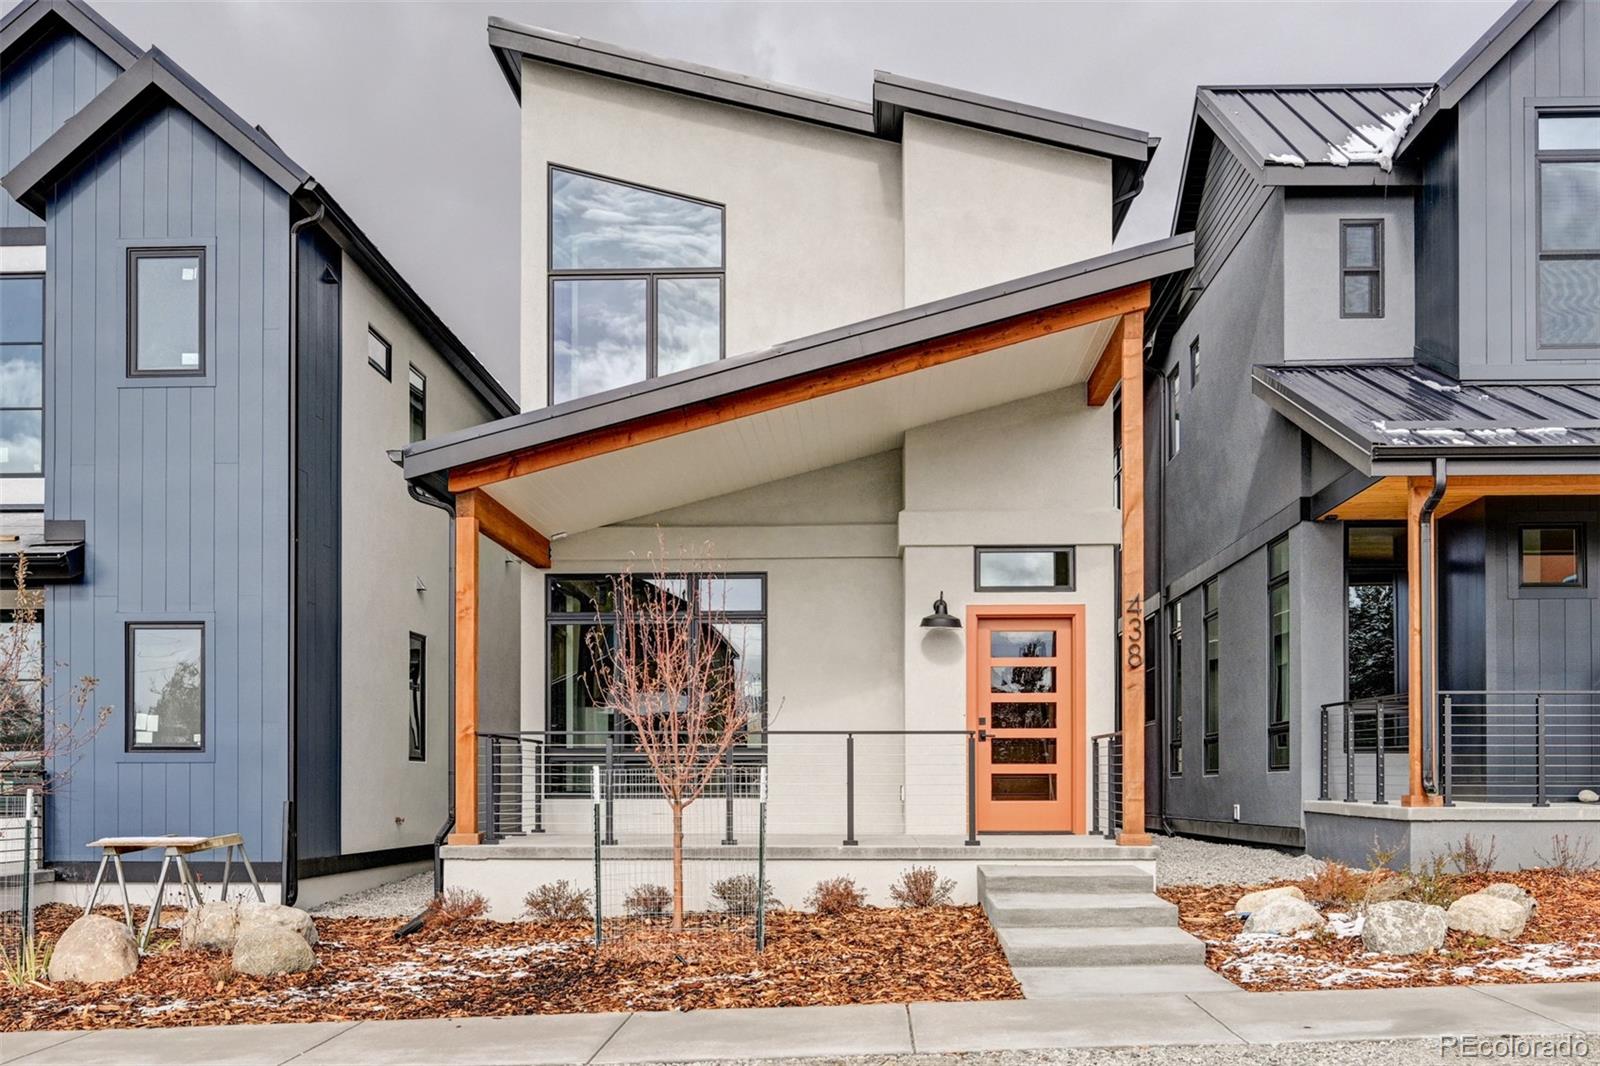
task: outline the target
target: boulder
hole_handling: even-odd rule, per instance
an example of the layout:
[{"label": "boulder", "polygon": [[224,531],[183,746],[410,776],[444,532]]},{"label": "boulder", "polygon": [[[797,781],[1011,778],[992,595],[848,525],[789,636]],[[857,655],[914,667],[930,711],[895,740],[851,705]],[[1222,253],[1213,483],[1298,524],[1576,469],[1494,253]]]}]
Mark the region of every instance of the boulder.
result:
[{"label": "boulder", "polygon": [[1591,804],[1600,803],[1600,794],[1591,789],[1584,789],[1579,791],[1577,798],[1579,802]]},{"label": "boulder", "polygon": [[1533,896],[1521,887],[1514,884],[1501,882],[1492,884],[1483,889],[1480,894],[1516,902],[1523,908],[1525,917],[1530,917],[1537,906],[1537,902]]},{"label": "boulder", "polygon": [[1283,886],[1250,892],[1239,898],[1234,907],[1234,913],[1244,915],[1251,914],[1271,900],[1282,898],[1290,898],[1302,901],[1306,899],[1303,890],[1295,886]]},{"label": "boulder", "polygon": [[123,923],[107,917],[90,914],[76,919],[63,933],[53,948],[47,973],[52,982],[102,983],[121,980],[133,974],[138,965],[138,951],[134,936]]},{"label": "boulder", "polygon": [[1302,930],[1324,928],[1327,924],[1315,907],[1305,900],[1288,895],[1281,895],[1266,901],[1251,912],[1245,923],[1245,931],[1251,933],[1269,933],[1283,935],[1291,935]]},{"label": "boulder", "polygon": [[236,973],[258,976],[303,972],[315,967],[315,957],[309,944],[299,932],[278,925],[261,924],[241,931],[236,940],[232,954],[232,970]]},{"label": "boulder", "polygon": [[318,936],[313,919],[305,910],[276,904],[246,901],[239,904],[238,934],[242,936],[248,930],[265,926],[282,928],[296,933],[302,937],[309,946],[315,946],[318,942]]},{"label": "boulder", "polygon": [[1419,954],[1436,950],[1443,945],[1448,925],[1444,908],[1410,901],[1391,900],[1371,904],[1367,909],[1362,933],[1364,946],[1369,952],[1400,955]]},{"label": "boulder", "polygon": [[1399,899],[1409,893],[1415,886],[1414,878],[1407,874],[1396,874],[1374,882],[1367,889],[1364,899],[1367,905]]},{"label": "boulder", "polygon": [[190,909],[180,928],[180,947],[184,950],[201,950],[217,952],[231,951],[237,938],[239,922],[239,901],[227,902],[209,902]]},{"label": "boulder", "polygon": [[1520,901],[1480,892],[1469,894],[1458,899],[1447,909],[1448,929],[1501,940],[1514,938],[1522,933],[1528,918],[1528,912]]}]

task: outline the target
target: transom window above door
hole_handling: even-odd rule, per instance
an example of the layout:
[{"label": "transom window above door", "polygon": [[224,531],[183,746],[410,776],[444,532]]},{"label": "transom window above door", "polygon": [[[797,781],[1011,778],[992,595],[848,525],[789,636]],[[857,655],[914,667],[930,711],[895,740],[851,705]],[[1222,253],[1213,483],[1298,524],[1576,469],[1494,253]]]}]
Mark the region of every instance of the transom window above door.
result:
[{"label": "transom window above door", "polygon": [[558,403],[720,360],[724,353],[724,207],[711,203],[553,166],[549,194],[550,402]]}]

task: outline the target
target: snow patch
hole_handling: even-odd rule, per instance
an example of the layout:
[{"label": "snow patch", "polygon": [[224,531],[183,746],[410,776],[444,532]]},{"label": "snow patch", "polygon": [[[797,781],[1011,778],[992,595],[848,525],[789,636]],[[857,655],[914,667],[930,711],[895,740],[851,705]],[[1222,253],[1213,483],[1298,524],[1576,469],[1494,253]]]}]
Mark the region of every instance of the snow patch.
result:
[{"label": "snow patch", "polygon": [[1409,371],[1406,375],[1413,380],[1435,391],[1445,393],[1458,393],[1462,391],[1462,384],[1445,382],[1423,376]]},{"label": "snow patch", "polygon": [[1305,160],[1299,155],[1290,153],[1274,153],[1266,156],[1266,162],[1282,165],[1304,168],[1306,164]]},{"label": "snow patch", "polygon": [[1394,155],[1421,109],[1430,100],[1432,89],[1406,110],[1391,111],[1382,116],[1382,125],[1362,124],[1339,147],[1330,145],[1327,162],[1340,166],[1356,163],[1374,163],[1386,172],[1392,171]]}]

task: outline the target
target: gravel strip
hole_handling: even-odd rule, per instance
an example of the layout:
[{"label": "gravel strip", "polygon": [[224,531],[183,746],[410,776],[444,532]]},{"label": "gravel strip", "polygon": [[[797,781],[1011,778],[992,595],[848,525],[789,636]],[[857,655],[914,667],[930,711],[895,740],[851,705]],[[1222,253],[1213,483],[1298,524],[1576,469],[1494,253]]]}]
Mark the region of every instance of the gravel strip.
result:
[{"label": "gravel strip", "polygon": [[1318,859],[1269,847],[1215,842],[1177,836],[1156,835],[1154,839],[1160,850],[1157,862],[1157,881],[1162,885],[1252,884],[1285,879],[1297,880],[1315,874],[1323,864]]},{"label": "gravel strip", "polygon": [[386,917],[412,917],[421,911],[431,899],[433,891],[433,874],[430,870],[365,890],[338,897],[310,909],[310,913],[330,918],[353,917],[381,918]]}]

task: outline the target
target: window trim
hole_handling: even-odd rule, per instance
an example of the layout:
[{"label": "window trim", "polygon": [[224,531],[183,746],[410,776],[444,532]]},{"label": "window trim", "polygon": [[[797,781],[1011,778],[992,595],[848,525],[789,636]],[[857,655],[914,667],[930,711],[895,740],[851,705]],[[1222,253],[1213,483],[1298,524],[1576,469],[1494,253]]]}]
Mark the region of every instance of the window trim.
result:
[{"label": "window trim", "polygon": [[[1516,586],[1517,590],[1530,590],[1540,592],[1557,591],[1575,591],[1588,589],[1586,524],[1582,522],[1563,521],[1531,522],[1523,521],[1515,526]],[[1524,578],[1524,563],[1525,553],[1523,539],[1525,533],[1534,530],[1571,530],[1574,534],[1574,550],[1578,581],[1573,584],[1559,583],[1527,582]]]},{"label": "window trim", "polygon": [[[1340,225],[1338,302],[1339,300],[1339,318],[1344,319],[1371,320],[1384,318],[1386,310],[1385,290],[1386,286],[1385,267],[1385,227],[1383,218],[1340,218]],[[1373,311],[1357,313],[1348,311],[1345,305],[1344,292],[1344,280],[1351,275],[1372,276],[1374,280]],[[1351,228],[1374,228],[1375,267],[1353,267],[1348,264],[1348,234]]]},{"label": "window trim", "polygon": [[1190,340],[1189,351],[1190,387],[1192,393],[1200,379],[1201,337],[1197,334]]},{"label": "window trim", "polygon": [[1168,410],[1166,421],[1166,458],[1170,460],[1177,457],[1181,449],[1181,368],[1175,364],[1170,372],[1165,375],[1166,386],[1165,390]]},{"label": "window trim", "polygon": [[[45,338],[49,323],[48,291],[45,272],[29,270],[0,273],[0,277],[8,279],[38,279],[41,285],[41,303],[40,338],[37,345],[40,350],[40,402],[38,406],[12,406],[0,405],[0,411],[38,411],[40,416],[40,469],[36,472],[0,472],[0,479],[25,479],[42,480],[46,477],[48,465],[45,458],[45,450],[49,436],[47,392],[48,374],[46,370],[47,356]],[[28,342],[0,342],[0,347],[32,347]],[[42,510],[42,506],[29,505],[26,510]]]},{"label": "window trim", "polygon": [[[973,587],[976,592],[1042,592],[1075,591],[1078,572],[1075,546],[1069,545],[980,545],[973,548]],[[982,556],[986,553],[1005,554],[1023,554],[1040,552],[1063,553],[1067,556],[1068,583],[1061,585],[987,585],[983,583],[981,569]]]},{"label": "window trim", "polygon": [[1168,613],[1168,641],[1171,666],[1168,679],[1168,719],[1169,727],[1168,750],[1168,777],[1181,777],[1184,771],[1183,758],[1183,699],[1182,654],[1183,636],[1182,599],[1171,604]]},{"label": "window trim", "polygon": [[[420,415],[420,424],[421,436],[410,436],[410,444],[426,439],[427,431],[427,375],[412,363],[408,363],[407,398],[408,432],[412,432],[411,425],[411,417],[414,412]],[[411,375],[420,380],[420,388]]]},{"label": "window trim", "polygon": [[[1289,705],[1283,708],[1283,722],[1274,722],[1273,718],[1278,689],[1277,664],[1273,655],[1272,608],[1272,596],[1277,589],[1289,587],[1292,570],[1292,555],[1283,573],[1275,576],[1271,570],[1272,550],[1279,545],[1288,546],[1288,535],[1284,534],[1270,541],[1266,547],[1267,579],[1267,663],[1266,738],[1267,772],[1272,773],[1287,772],[1293,768],[1292,726],[1293,714],[1292,681],[1292,646],[1289,661],[1285,666],[1291,686]],[[1291,740],[1283,746],[1288,753],[1288,760],[1281,766],[1273,765],[1274,738],[1280,734],[1288,734]],[[1292,641],[1293,631],[1292,601],[1290,607],[1290,627],[1285,638]]]},{"label": "window trim", "polygon": [[[170,753],[194,754],[207,752],[210,739],[208,702],[207,697],[208,673],[207,667],[208,645],[207,625],[203,620],[131,620],[124,623],[123,691],[125,704],[124,718],[125,730],[125,754]],[[135,632],[142,629],[173,629],[198,630],[200,635],[199,663],[200,717],[199,727],[201,742],[197,745],[171,745],[139,744],[135,742],[134,718],[135,712],[134,685],[134,658]]]},{"label": "window trim", "polygon": [[[642,280],[645,284],[645,371],[643,379],[616,388],[632,387],[659,378],[658,343],[658,283],[662,278],[675,279],[716,278],[719,283],[719,342],[716,363],[727,358],[727,208],[725,203],[553,162],[547,164],[546,198],[546,340],[547,404],[557,405],[555,367],[556,284],[562,280]],[[719,267],[615,268],[557,268],[554,264],[554,176],[558,171],[714,208],[720,213],[722,224],[720,230]],[[592,394],[583,394],[562,402],[570,402]]]},{"label": "window trim", "polygon": [[[126,249],[125,272],[126,306],[125,323],[126,378],[134,379],[207,378],[210,371],[207,338],[209,288],[208,283],[208,251],[205,245],[131,245]],[[148,370],[138,367],[138,264],[141,259],[184,258],[195,257],[198,261],[198,279],[197,332],[198,362],[195,368]]]},{"label": "window trim", "polygon": [[367,355],[368,366],[375,370],[387,381],[392,381],[393,345],[376,327],[369,323],[367,329],[368,338],[378,340],[383,347],[385,355],[385,362],[381,365],[372,358],[369,344]]},{"label": "window trim", "polygon": [[[407,665],[408,669],[407,686],[408,695],[407,714],[407,757],[409,762],[427,762],[427,756],[427,651],[426,636],[413,631],[409,633]],[[414,680],[411,675],[411,658],[412,654],[419,654],[417,675]],[[413,745],[413,720],[416,727],[414,733],[417,742]]]},{"label": "window trim", "polygon": [[[1202,776],[1217,776],[1220,772],[1220,702],[1221,646],[1219,577],[1215,576],[1203,583],[1202,643],[1206,670],[1203,678],[1202,761]],[[1211,665],[1213,661],[1211,654],[1211,637],[1213,624],[1216,628],[1218,691],[1214,701],[1210,681]],[[1217,728],[1211,729],[1214,721]]]},{"label": "window trim", "polygon": [[1600,97],[1575,100],[1563,100],[1559,103],[1531,100],[1526,102],[1525,131],[1527,142],[1533,149],[1529,156],[1529,179],[1533,193],[1533,224],[1530,228],[1532,245],[1529,314],[1532,344],[1529,352],[1535,357],[1548,352],[1555,358],[1592,357],[1600,354],[1600,343],[1567,345],[1544,343],[1541,332],[1540,315],[1541,300],[1540,265],[1548,259],[1565,260],[1600,261],[1600,248],[1545,252],[1543,242],[1542,164],[1548,162],[1600,162],[1600,148],[1559,150],[1541,150],[1538,146],[1538,124],[1542,117],[1600,115]]}]

